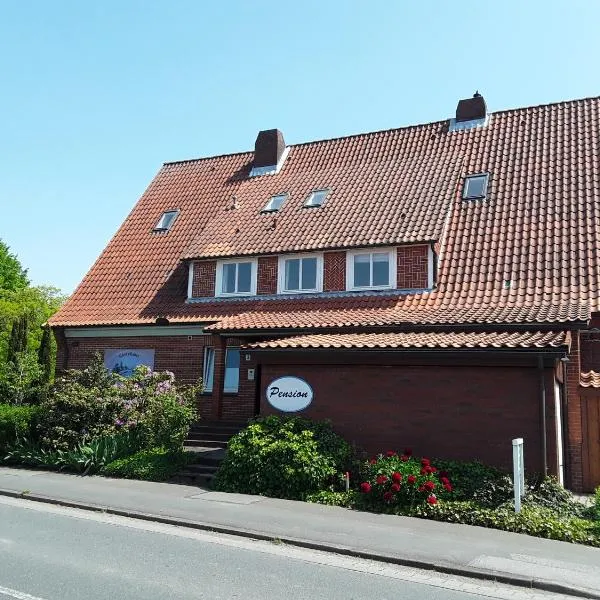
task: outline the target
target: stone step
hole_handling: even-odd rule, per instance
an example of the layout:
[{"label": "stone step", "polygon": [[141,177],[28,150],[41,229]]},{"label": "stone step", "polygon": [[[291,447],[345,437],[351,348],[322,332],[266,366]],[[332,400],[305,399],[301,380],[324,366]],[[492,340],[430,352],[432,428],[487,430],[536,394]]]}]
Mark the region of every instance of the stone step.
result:
[{"label": "stone step", "polygon": [[187,438],[189,440],[199,440],[208,439],[215,440],[228,441],[233,435],[227,432],[209,430],[204,431],[190,430],[190,431]]},{"label": "stone step", "polygon": [[228,440],[218,440],[202,438],[203,439],[192,439],[188,438],[185,442],[185,446],[192,447],[196,446],[206,448],[221,448],[226,449]]}]

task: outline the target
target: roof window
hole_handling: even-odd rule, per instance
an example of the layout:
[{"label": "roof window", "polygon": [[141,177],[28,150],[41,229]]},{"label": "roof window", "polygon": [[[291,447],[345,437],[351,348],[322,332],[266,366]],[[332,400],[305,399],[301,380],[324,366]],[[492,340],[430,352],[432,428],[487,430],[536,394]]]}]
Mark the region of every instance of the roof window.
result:
[{"label": "roof window", "polygon": [[287,198],[288,194],[281,194],[272,196],[261,212],[275,212],[279,211],[282,206]]},{"label": "roof window", "polygon": [[170,211],[164,211],[154,228],[154,231],[164,232],[171,229],[179,213],[179,210],[174,210]]},{"label": "roof window", "polygon": [[324,189],[319,189],[321,190],[316,190],[311,193],[306,200],[303,207],[320,207],[324,202],[330,190]]},{"label": "roof window", "polygon": [[489,174],[487,173],[482,173],[473,175],[467,176],[464,183],[462,199],[466,200],[479,199],[484,199],[487,197],[487,193]]}]

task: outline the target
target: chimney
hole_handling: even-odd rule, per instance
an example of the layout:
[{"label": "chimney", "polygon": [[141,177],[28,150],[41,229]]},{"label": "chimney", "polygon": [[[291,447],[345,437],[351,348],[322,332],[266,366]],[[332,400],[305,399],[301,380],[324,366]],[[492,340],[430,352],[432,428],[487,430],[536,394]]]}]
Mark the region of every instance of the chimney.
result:
[{"label": "chimney", "polygon": [[472,98],[459,100],[456,111],[456,123],[481,119],[485,119],[487,114],[487,107],[484,98],[476,91]]},{"label": "chimney", "polygon": [[282,132],[277,129],[272,129],[259,132],[255,143],[255,153],[254,157],[253,168],[267,167],[277,165],[285,150],[285,144]]}]

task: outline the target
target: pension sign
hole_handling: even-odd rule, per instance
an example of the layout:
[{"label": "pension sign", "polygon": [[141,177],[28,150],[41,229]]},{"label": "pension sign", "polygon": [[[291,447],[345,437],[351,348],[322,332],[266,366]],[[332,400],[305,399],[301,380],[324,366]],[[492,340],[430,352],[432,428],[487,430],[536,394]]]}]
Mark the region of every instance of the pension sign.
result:
[{"label": "pension sign", "polygon": [[313,391],[310,385],[305,381],[297,377],[289,376],[285,376],[273,380],[268,386],[266,390],[266,400],[275,408],[284,412],[297,412],[302,410],[309,406],[313,398]]}]

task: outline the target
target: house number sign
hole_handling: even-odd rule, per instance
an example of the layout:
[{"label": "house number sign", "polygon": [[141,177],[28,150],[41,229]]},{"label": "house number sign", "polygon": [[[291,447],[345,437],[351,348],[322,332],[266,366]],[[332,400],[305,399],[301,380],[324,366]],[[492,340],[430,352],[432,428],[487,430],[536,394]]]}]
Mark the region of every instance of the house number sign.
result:
[{"label": "house number sign", "polygon": [[297,412],[302,410],[309,406],[313,398],[313,391],[310,385],[303,379],[291,376],[285,376],[273,380],[266,389],[266,400],[275,408],[284,412]]}]

